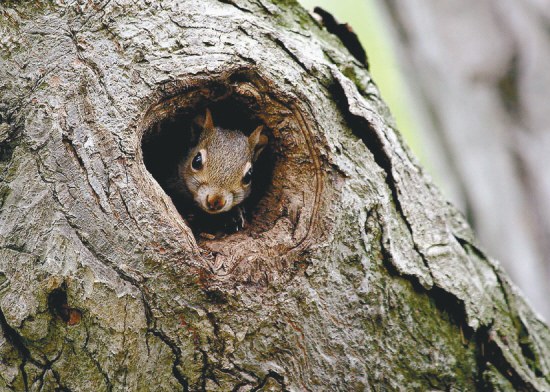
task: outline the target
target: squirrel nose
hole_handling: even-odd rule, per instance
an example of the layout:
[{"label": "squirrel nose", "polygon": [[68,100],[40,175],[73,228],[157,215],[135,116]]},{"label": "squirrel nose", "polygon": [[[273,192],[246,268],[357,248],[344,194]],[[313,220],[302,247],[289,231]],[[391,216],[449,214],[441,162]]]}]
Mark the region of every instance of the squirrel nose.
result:
[{"label": "squirrel nose", "polygon": [[206,203],[209,210],[216,211],[220,210],[221,209],[225,206],[226,202],[223,197],[219,195],[214,195],[212,198],[211,195],[207,195],[206,199]]}]

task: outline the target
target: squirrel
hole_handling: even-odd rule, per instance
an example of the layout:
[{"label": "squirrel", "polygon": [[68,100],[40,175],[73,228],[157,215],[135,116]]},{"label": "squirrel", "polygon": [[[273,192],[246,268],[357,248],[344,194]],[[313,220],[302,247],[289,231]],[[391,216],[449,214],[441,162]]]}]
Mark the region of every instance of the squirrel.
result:
[{"label": "squirrel", "polygon": [[225,213],[235,208],[236,214],[233,219],[236,229],[244,228],[244,208],[239,205],[250,195],[254,164],[268,143],[268,137],[262,133],[263,125],[258,126],[248,137],[241,131],[225,129],[214,125],[211,112],[207,107],[204,117],[195,119],[195,123],[202,129],[199,136],[197,145],[188,152],[179,163],[177,170],[178,182],[181,186],[184,195],[193,200],[198,207],[205,212],[212,215]]}]

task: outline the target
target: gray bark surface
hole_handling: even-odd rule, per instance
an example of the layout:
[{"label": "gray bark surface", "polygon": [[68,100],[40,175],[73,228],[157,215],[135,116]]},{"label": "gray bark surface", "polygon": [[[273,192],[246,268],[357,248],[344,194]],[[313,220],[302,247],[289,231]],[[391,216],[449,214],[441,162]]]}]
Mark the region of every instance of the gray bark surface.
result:
[{"label": "gray bark surface", "polygon": [[535,309],[550,321],[550,177],[547,172],[550,165],[550,119],[548,105],[550,98],[550,42],[549,38],[550,14],[548,2],[535,0],[453,1],[416,1],[387,0],[378,2],[385,7],[396,30],[397,44],[405,74],[410,82],[418,110],[423,114],[423,137],[434,174],[444,183],[450,197],[467,215],[482,245],[501,262]]},{"label": "gray bark surface", "polygon": [[[400,139],[368,71],[339,42],[293,1],[239,0],[156,1],[4,3],[0,8],[0,391],[207,391],[500,390],[541,391],[550,390],[550,332],[525,303],[496,263],[481,251],[462,215],[442,198]],[[144,164],[141,142],[158,137],[155,126],[183,111],[226,102],[234,99],[271,130],[271,148],[275,161],[272,180],[245,231],[214,238],[197,236]]]}]

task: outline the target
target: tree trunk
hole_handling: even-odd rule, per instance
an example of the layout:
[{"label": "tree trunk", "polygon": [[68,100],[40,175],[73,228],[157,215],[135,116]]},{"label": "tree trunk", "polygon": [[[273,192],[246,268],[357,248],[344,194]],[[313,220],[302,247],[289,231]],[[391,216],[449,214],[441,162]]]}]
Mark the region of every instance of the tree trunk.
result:
[{"label": "tree trunk", "polygon": [[[112,2],[75,4],[28,2],[3,4],[1,11],[0,113],[1,117],[0,260],[0,385],[2,390],[141,391],[231,391],[470,390],[477,389],[542,391],[550,389],[550,331],[531,311],[496,264],[480,251],[463,217],[439,195],[400,140],[366,68],[295,2],[258,0],[169,0],[161,2]],[[247,131],[260,122],[269,130],[270,144],[257,190],[251,201],[249,222],[243,231],[203,235],[166,184],[177,156],[189,141],[189,121],[208,106],[219,119]]]},{"label": "tree trunk", "polygon": [[[550,320],[550,207],[550,178],[547,173],[550,162],[550,120],[548,108],[550,97],[550,42],[549,38],[550,10],[548,3],[532,0],[456,1],[416,1],[387,0],[379,2],[385,6],[398,33],[398,43],[405,72],[412,85],[418,108],[423,112],[425,136],[435,148],[427,150],[426,155],[431,157],[437,177],[442,178],[452,192],[451,198],[465,211],[481,242],[504,266],[535,308]],[[440,168],[449,168],[445,174]]]}]

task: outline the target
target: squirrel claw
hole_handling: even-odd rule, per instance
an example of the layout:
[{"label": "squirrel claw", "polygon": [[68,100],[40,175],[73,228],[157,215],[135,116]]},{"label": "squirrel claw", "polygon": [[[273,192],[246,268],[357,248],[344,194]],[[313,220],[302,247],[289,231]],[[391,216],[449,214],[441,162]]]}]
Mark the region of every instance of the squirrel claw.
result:
[{"label": "squirrel claw", "polygon": [[236,207],[233,215],[232,215],[229,227],[233,228],[235,232],[237,232],[245,228],[246,224],[246,222],[244,212],[245,212],[243,207],[239,206],[237,207]]}]

